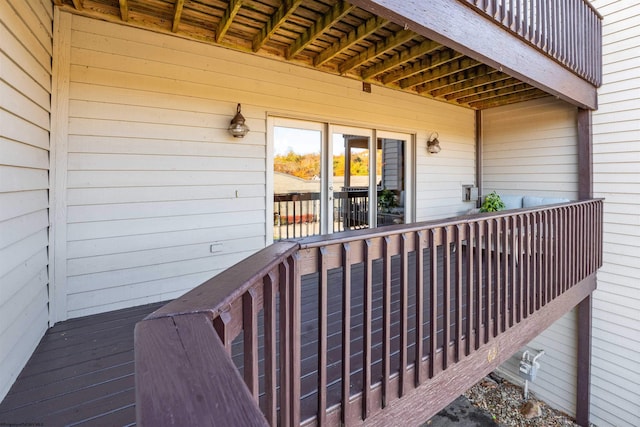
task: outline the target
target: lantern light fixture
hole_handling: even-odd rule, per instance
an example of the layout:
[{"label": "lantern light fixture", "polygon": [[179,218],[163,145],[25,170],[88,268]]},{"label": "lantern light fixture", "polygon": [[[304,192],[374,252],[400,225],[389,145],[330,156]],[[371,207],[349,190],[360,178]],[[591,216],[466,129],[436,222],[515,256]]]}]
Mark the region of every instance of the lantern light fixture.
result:
[{"label": "lantern light fixture", "polygon": [[430,136],[427,141],[427,151],[432,154],[436,154],[440,152],[441,150],[440,144],[438,138],[439,136],[437,132],[433,132]]},{"label": "lantern light fixture", "polygon": [[231,121],[228,130],[231,135],[236,138],[242,138],[248,133],[250,129],[245,123],[245,119],[241,113],[241,105],[239,102],[237,105],[237,112]]}]

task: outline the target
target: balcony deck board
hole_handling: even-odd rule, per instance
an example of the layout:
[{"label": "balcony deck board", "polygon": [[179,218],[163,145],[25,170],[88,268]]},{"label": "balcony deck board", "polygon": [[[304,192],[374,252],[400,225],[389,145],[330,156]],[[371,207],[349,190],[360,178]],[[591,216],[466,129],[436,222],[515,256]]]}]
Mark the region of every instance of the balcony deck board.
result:
[{"label": "balcony deck board", "polygon": [[4,423],[42,423],[46,425],[127,425],[135,423],[135,408],[133,331],[136,323],[166,303],[154,303],[70,320],[60,323],[49,329],[6,397],[0,404],[0,421]]}]

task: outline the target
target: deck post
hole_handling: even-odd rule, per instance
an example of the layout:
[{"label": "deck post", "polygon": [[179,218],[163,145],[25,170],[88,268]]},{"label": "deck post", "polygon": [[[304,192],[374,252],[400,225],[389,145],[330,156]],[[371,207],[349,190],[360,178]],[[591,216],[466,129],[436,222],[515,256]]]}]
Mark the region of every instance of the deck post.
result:
[{"label": "deck post", "polygon": [[[577,350],[576,422],[581,426],[589,427],[590,413],[591,338],[592,312],[592,298],[588,295],[578,306],[577,333],[578,337]],[[579,108],[577,117],[578,149],[578,168],[579,172],[578,195],[580,200],[592,198],[593,194],[592,137],[592,120],[591,111]]]},{"label": "deck post", "polygon": [[[483,195],[483,139],[482,118],[483,120],[482,110],[475,110],[475,129],[476,159],[476,185],[479,196]],[[481,207],[482,199],[483,198],[479,197],[476,203],[477,208]]]}]

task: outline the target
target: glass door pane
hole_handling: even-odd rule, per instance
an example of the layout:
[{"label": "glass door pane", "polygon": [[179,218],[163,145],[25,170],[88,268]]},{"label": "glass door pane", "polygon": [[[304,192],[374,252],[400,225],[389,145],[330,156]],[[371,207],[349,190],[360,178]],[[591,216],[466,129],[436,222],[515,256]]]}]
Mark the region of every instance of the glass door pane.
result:
[{"label": "glass door pane", "polygon": [[273,185],[274,189],[273,224],[273,241],[285,239],[305,237],[320,234],[322,214],[321,204],[322,150],[322,130],[278,126],[274,126],[273,130],[274,140],[274,172]]},{"label": "glass door pane", "polygon": [[351,129],[340,130],[336,129],[332,135],[332,166],[333,172],[332,181],[329,187],[333,189],[333,232],[367,228],[371,227],[370,203],[370,191],[373,181],[375,186],[377,174],[371,175],[370,168],[375,162],[376,155],[371,153],[370,146],[371,137],[369,133]]},{"label": "glass door pane", "polygon": [[378,138],[377,143],[380,152],[380,156],[382,163],[380,185],[378,192],[377,215],[377,225],[379,226],[405,223],[405,202],[406,196],[405,161],[406,143],[404,140],[389,138]]}]

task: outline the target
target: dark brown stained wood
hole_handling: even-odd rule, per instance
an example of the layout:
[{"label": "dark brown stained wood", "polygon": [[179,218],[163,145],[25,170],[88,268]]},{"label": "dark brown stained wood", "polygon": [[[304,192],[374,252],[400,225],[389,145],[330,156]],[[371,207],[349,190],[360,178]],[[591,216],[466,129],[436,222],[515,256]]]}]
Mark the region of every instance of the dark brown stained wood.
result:
[{"label": "dark brown stained wood", "polygon": [[383,269],[384,273],[383,280],[383,340],[382,344],[383,364],[383,368],[382,373],[383,377],[382,386],[382,407],[386,407],[390,403],[391,395],[389,384],[389,379],[391,375],[391,360],[390,362],[391,342],[391,251],[389,247],[390,243],[390,237],[385,237],[383,241]]},{"label": "dark brown stained wood", "polygon": [[592,336],[591,332],[592,326],[592,300],[589,294],[578,306],[578,327],[577,336],[578,340],[577,347],[578,359],[577,364],[576,423],[583,427],[588,427],[590,424],[590,400],[591,380],[591,347]]},{"label": "dark brown stained wood", "polygon": [[414,386],[416,387],[422,383],[424,372],[422,360],[424,352],[423,346],[424,332],[424,287],[420,284],[424,283],[424,241],[425,235],[423,231],[418,231],[415,235],[416,268],[415,295],[416,330],[415,347],[415,373]]},{"label": "dark brown stained wood", "polygon": [[276,329],[277,331],[276,312],[276,296],[278,283],[276,272],[270,272],[264,279],[264,293],[265,297],[264,306],[265,340],[264,348],[265,360],[265,382],[266,408],[265,413],[267,421],[271,425],[276,425],[278,421],[277,394],[277,362],[276,358],[277,348]]},{"label": "dark brown stained wood", "polygon": [[319,280],[319,298],[318,317],[319,321],[318,334],[318,386],[318,425],[324,425],[326,422],[327,396],[327,323],[328,311],[327,296],[328,284],[327,253],[328,249],[324,247],[319,249],[319,269],[320,273]]},{"label": "dark brown stained wood", "polygon": [[291,364],[291,312],[290,308],[292,304],[291,299],[291,293],[290,289],[293,285],[291,279],[290,266],[288,262],[280,264],[279,269],[280,285],[279,289],[280,297],[279,313],[280,323],[280,355],[279,359],[280,363],[280,424],[284,427],[291,426],[291,420],[290,415],[292,411],[291,406],[292,397],[291,376],[290,370]]},{"label": "dark brown stained wood", "polygon": [[341,382],[342,384],[341,407],[342,420],[345,425],[350,418],[351,406],[350,408],[351,385],[351,284],[351,259],[350,244],[346,243],[342,245],[342,253],[343,277],[342,284],[343,288],[342,297],[343,304],[342,309],[343,320],[342,327],[342,375]]},{"label": "dark brown stained wood", "polygon": [[[430,358],[428,378],[432,378],[440,372],[442,366],[437,366],[434,357],[438,349],[437,341],[438,329],[438,297],[437,288],[433,286],[430,289],[430,327],[429,352]],[[439,236],[436,236],[436,230],[432,229],[428,230],[429,238],[428,250],[430,251],[430,259],[431,263],[430,270],[430,283],[438,283],[438,247],[437,242]]]},{"label": "dark brown stained wood", "polygon": [[[596,88],[576,75],[569,75],[561,65],[541,52],[530,48],[526,42],[516,37],[504,37],[506,30],[497,26],[461,2],[446,0],[434,0],[427,2],[419,0],[408,0],[401,2],[390,0],[353,0],[352,3],[381,17],[393,22],[404,23],[418,34],[447,46],[467,56],[517,78],[569,102],[587,109],[594,109],[598,106]],[[465,24],[456,25],[451,22],[451,16]],[[523,52],[527,52],[525,61]]]},{"label": "dark brown stained wood", "polygon": [[135,323],[165,303],[157,303],[90,316],[82,317],[59,323],[48,330],[33,355],[0,405],[0,421],[20,423],[26,420],[54,425],[68,425],[84,421],[94,425],[113,425],[112,420],[121,426],[135,422],[135,412],[133,348],[133,331]]},{"label": "dark brown stained wood", "polygon": [[[157,426],[214,425],[224,418],[226,425],[265,426],[267,421],[254,403],[248,390],[212,326],[210,318],[204,314],[189,314],[170,317],[146,320],[138,324],[135,331],[136,349],[136,383],[137,423],[141,426]],[[178,405],[174,404],[176,397],[184,401]],[[161,376],[153,375],[157,371],[162,372]]]},{"label": "dark brown stained wood", "polygon": [[[508,331],[500,335],[491,343],[481,346],[475,353],[456,364],[456,369],[445,375],[440,375],[418,387],[403,399],[394,402],[382,412],[377,413],[370,418],[367,425],[383,427],[389,425],[389,420],[396,420],[401,419],[404,425],[419,425],[450,403],[450,396],[458,396],[480,379],[505,361],[515,352],[574,307],[576,303],[591,293],[595,288],[595,273],[572,288],[548,305],[546,309],[532,315],[530,321],[518,324]],[[429,406],[423,403],[429,401]]]},{"label": "dark brown stained wood", "polygon": [[593,195],[593,153],[592,128],[592,113],[588,110],[582,109],[578,109],[577,118],[577,135],[578,157],[578,196],[580,200],[590,199]]},{"label": "dark brown stained wood", "polygon": [[245,382],[249,390],[258,404],[259,383],[258,360],[258,337],[259,333],[258,328],[258,297],[256,289],[249,289],[243,296],[243,315],[244,337],[244,376]]},{"label": "dark brown stained wood", "polygon": [[372,343],[371,337],[372,329],[371,325],[372,321],[372,287],[373,261],[371,244],[371,240],[368,239],[363,241],[365,255],[364,270],[364,292],[363,341],[363,357],[362,364],[364,371],[362,409],[362,419],[365,420],[369,416],[371,408],[370,402],[371,396],[372,372],[371,374],[372,357],[372,353],[371,349]]},{"label": "dark brown stained wood", "polygon": [[297,251],[288,258],[291,265],[289,272],[290,276],[291,308],[291,322],[290,326],[291,330],[291,364],[287,368],[291,373],[291,425],[298,426],[301,420],[300,413],[300,409],[301,387],[300,383],[301,373],[301,356],[300,352],[301,344],[300,338],[301,332],[301,275],[299,271],[300,264],[299,259],[300,254]]}]

